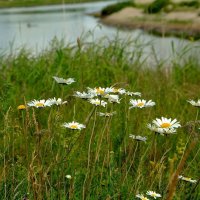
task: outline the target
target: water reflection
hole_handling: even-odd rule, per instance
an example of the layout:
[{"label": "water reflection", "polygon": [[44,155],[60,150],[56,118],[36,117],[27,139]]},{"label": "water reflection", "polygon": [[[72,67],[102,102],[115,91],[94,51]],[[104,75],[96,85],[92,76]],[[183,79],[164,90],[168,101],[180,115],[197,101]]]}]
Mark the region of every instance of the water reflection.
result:
[{"label": "water reflection", "polygon": [[[32,53],[37,53],[46,48],[55,36],[59,39],[63,39],[67,43],[75,43],[78,37],[85,34],[85,40],[89,42],[97,41],[99,38],[106,37],[112,40],[118,33],[118,38],[124,39],[131,38],[140,38],[141,42],[145,44],[150,42],[152,44],[158,59],[163,58],[167,59],[169,57],[174,53],[172,50],[172,41],[176,50],[181,50],[186,45],[194,45],[194,44],[188,41],[171,37],[165,38],[156,37],[139,30],[130,31],[128,30],[122,30],[118,31],[114,28],[108,27],[98,23],[98,19],[86,14],[100,10],[104,7],[117,1],[107,1],[104,2],[72,4],[36,7],[28,8],[23,8],[1,9],[0,12],[0,52],[10,51],[8,50],[24,46],[29,49],[32,49]],[[144,51],[148,54],[152,50],[150,46],[146,46]],[[195,54],[200,52],[197,49],[191,53]],[[85,33],[92,32],[92,34],[87,34]],[[199,45],[196,41],[195,45]]]}]

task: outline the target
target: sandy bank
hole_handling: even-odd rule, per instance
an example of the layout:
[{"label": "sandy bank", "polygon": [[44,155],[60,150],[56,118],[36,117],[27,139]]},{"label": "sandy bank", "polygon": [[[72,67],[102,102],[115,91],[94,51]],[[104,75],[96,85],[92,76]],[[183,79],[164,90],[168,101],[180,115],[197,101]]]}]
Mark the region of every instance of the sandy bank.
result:
[{"label": "sandy bank", "polygon": [[187,37],[193,37],[196,39],[200,38],[200,19],[199,12],[198,10],[194,12],[195,11],[179,12],[174,12],[159,14],[154,14],[152,15],[143,13],[143,10],[135,8],[129,7],[126,8],[116,13],[115,13],[101,19],[102,23],[109,25],[125,28],[134,29],[139,28],[147,31],[151,31],[157,33],[161,35],[176,35],[181,36],[183,35]]}]

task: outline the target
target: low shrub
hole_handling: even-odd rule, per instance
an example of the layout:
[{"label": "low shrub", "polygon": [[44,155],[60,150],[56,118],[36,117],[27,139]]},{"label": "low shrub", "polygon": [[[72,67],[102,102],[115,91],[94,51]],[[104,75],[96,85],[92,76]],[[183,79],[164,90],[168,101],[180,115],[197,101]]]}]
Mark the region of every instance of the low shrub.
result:
[{"label": "low shrub", "polygon": [[156,0],[153,2],[149,5],[147,5],[149,6],[145,8],[145,12],[151,14],[157,13],[161,11],[163,8],[169,4],[169,0]]},{"label": "low shrub", "polygon": [[198,0],[195,0],[191,1],[186,1],[180,2],[179,6],[183,6],[192,7],[199,8],[200,6],[200,4]]},{"label": "low shrub", "polygon": [[104,8],[101,12],[101,16],[106,16],[112,14],[112,13],[117,12],[126,7],[131,6],[131,7],[135,6],[134,2],[132,1],[128,1],[126,2],[122,2],[110,5]]}]

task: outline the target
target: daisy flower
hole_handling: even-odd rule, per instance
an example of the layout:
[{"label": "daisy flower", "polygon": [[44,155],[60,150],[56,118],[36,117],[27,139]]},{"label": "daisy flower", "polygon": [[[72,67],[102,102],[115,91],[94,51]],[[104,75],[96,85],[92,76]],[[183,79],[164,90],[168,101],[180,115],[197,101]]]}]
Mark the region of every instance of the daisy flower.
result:
[{"label": "daisy flower", "polygon": [[51,105],[62,105],[67,103],[67,101],[63,101],[61,100],[63,99],[59,98],[56,100],[55,96],[53,99],[50,99],[46,100],[47,103]]},{"label": "daisy flower", "polygon": [[146,197],[145,197],[141,194],[137,194],[136,197],[141,199],[142,200],[150,200]]},{"label": "daisy flower", "polygon": [[50,101],[47,101],[43,99],[44,100],[34,100],[26,104],[30,107],[34,107],[39,108],[48,107],[46,106],[50,107],[52,105]]},{"label": "daisy flower", "polygon": [[196,103],[194,100],[188,100],[188,102],[192,105],[196,107],[200,107],[200,98],[199,101],[198,99]]},{"label": "daisy flower", "polygon": [[126,91],[126,95],[131,96],[135,95],[136,96],[140,96],[141,98],[141,93],[139,92],[134,92]]},{"label": "daisy flower", "polygon": [[108,113],[109,112],[104,113],[100,112],[96,113],[100,116],[103,116],[108,117],[112,116],[117,113],[116,112],[115,110],[114,112]]},{"label": "daisy flower", "polygon": [[160,135],[167,134],[171,134],[176,133],[176,129],[182,126],[180,124],[176,119],[172,120],[171,118],[169,119],[162,117],[161,118],[161,119],[156,118],[156,120],[153,120],[152,123],[153,123],[152,125],[150,124],[147,125],[148,128],[153,131],[162,134]]},{"label": "daisy flower", "polygon": [[129,109],[137,107],[135,108],[138,108],[151,107],[155,105],[155,104],[156,103],[151,100],[147,101],[142,99],[134,100],[135,99],[130,99],[131,108],[130,106]]},{"label": "daisy flower", "polygon": [[106,89],[111,93],[115,93],[124,94],[126,93],[126,90],[122,88],[119,88],[111,87]]},{"label": "daisy flower", "polygon": [[154,199],[162,197],[161,196],[161,195],[153,191],[147,191],[147,193],[146,194],[154,198]]},{"label": "daisy flower", "polygon": [[73,122],[65,123],[62,125],[63,127],[68,128],[74,130],[80,130],[84,128],[86,128],[86,126],[82,124],[80,124],[77,122],[71,121]]},{"label": "daisy flower", "polygon": [[148,138],[144,137],[137,135],[138,136],[130,134],[129,137],[133,139],[138,141],[142,141],[146,142],[147,139]]},{"label": "daisy flower", "polygon": [[111,103],[118,103],[119,105],[120,101],[119,96],[117,95],[112,95],[108,94],[104,97],[109,99],[107,100]]},{"label": "daisy flower", "polygon": [[69,175],[64,176],[68,179],[72,179],[72,177],[73,176]]},{"label": "daisy flower", "polygon": [[198,181],[196,180],[192,180],[192,179],[188,177],[183,177],[182,175],[177,177],[180,178],[178,179],[192,183],[196,183]]},{"label": "daisy flower", "polygon": [[100,87],[96,87],[93,89],[88,87],[87,90],[88,88],[88,93],[89,93],[95,96],[103,96],[108,93],[107,92],[105,89],[105,88]]},{"label": "daisy flower", "polygon": [[89,101],[92,105],[93,104],[97,106],[101,106],[105,107],[107,103],[107,102],[104,101],[97,98],[95,99],[89,99]]},{"label": "daisy flower", "polygon": [[60,84],[64,84],[68,85],[73,83],[74,82],[75,82],[74,78],[72,78],[64,79],[59,77],[53,76],[53,78],[56,82]]},{"label": "daisy flower", "polygon": [[79,98],[86,99],[90,99],[94,97],[95,96],[97,96],[91,93],[82,92],[84,93],[82,93],[78,91],[76,91],[74,96]]}]

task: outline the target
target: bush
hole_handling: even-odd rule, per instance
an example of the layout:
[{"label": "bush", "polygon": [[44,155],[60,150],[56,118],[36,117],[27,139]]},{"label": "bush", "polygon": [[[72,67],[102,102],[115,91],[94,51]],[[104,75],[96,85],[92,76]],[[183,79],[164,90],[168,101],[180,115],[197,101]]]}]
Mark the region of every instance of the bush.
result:
[{"label": "bush", "polygon": [[129,1],[125,2],[122,2],[110,5],[104,8],[101,12],[101,16],[106,16],[111,14],[115,12],[117,12],[126,7],[131,6],[133,7],[135,4],[134,5],[133,1]]},{"label": "bush", "polygon": [[163,8],[169,4],[169,0],[156,0],[150,4],[145,10],[145,12],[151,14],[160,12]]},{"label": "bush", "polygon": [[180,4],[178,5],[183,6],[192,7],[199,8],[200,6],[200,5],[199,1],[195,0],[191,1],[186,1],[180,2]]}]

